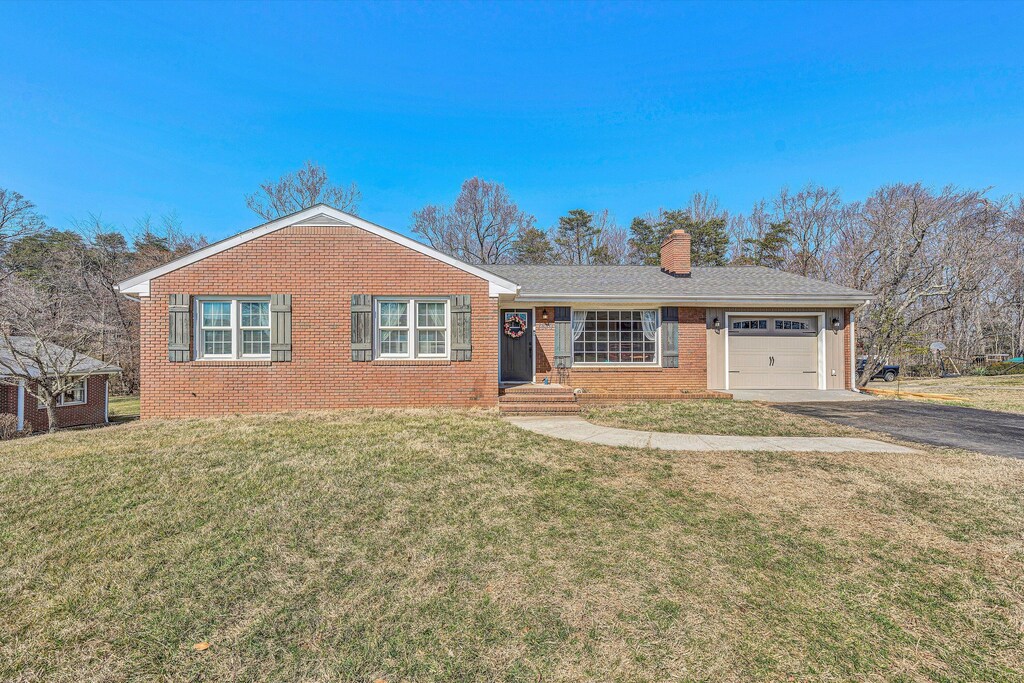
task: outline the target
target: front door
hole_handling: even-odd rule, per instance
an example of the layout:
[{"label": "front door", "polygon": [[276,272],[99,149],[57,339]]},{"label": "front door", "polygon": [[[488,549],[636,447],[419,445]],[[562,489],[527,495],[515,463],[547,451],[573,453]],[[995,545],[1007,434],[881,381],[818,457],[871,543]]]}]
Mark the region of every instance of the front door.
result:
[{"label": "front door", "polygon": [[500,314],[499,328],[500,348],[500,377],[502,382],[533,382],[533,332],[532,309],[523,310],[502,310]]}]

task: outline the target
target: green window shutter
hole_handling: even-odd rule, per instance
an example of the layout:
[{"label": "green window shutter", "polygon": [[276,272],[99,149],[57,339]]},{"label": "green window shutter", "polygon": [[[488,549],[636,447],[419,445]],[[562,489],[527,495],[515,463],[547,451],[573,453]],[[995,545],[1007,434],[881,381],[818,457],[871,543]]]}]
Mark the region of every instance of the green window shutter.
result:
[{"label": "green window shutter", "polygon": [[292,324],[291,294],[276,294],[271,296],[270,306],[271,318],[271,362],[288,362],[292,360],[292,336],[291,332]]},{"label": "green window shutter", "polygon": [[454,295],[450,297],[451,333],[451,361],[470,361],[472,357],[471,328],[471,308],[469,295]]},{"label": "green window shutter", "polygon": [[573,360],[573,337],[570,307],[555,307],[554,312],[554,368],[568,368],[572,366]]},{"label": "green window shutter", "polygon": [[372,295],[353,295],[351,301],[351,356],[353,361],[360,362],[372,361],[373,352],[373,326]]},{"label": "green window shutter", "polygon": [[679,368],[679,332],[678,307],[662,307],[661,312],[661,333],[662,337],[661,364],[663,368]]},{"label": "green window shutter", "polygon": [[185,362],[191,360],[191,331],[192,325],[191,317],[190,294],[170,294],[168,308],[169,322],[168,357],[170,362]]}]

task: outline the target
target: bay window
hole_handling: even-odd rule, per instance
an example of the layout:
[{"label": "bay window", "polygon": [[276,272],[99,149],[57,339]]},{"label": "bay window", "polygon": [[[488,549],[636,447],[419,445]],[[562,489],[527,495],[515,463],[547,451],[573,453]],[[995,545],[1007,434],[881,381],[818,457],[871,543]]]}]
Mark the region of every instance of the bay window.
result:
[{"label": "bay window", "polygon": [[268,299],[198,299],[197,304],[197,357],[202,359],[270,359],[271,344],[270,303]]},{"label": "bay window", "polygon": [[572,310],[573,363],[584,363],[653,364],[657,362],[658,314],[656,310]]},{"label": "bay window", "polygon": [[383,358],[402,358],[406,359],[425,358],[448,358],[449,319],[447,299],[385,299],[377,301],[376,321],[377,337],[377,356]]}]

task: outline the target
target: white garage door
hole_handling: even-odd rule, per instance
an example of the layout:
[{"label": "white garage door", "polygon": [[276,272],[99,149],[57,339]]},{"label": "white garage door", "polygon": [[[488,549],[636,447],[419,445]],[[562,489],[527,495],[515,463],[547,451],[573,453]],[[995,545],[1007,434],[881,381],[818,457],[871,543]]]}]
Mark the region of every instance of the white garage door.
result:
[{"label": "white garage door", "polygon": [[819,389],[817,317],[781,316],[761,317],[730,317],[729,322],[728,355],[728,380],[730,389]]}]

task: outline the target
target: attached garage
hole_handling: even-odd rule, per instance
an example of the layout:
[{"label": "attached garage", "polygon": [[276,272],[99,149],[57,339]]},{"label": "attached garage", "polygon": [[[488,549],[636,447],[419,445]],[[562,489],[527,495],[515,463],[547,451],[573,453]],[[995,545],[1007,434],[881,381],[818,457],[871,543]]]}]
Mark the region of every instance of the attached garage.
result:
[{"label": "attached garage", "polygon": [[821,366],[822,354],[819,315],[756,314],[752,315],[729,315],[727,322],[727,389],[825,389]]}]

